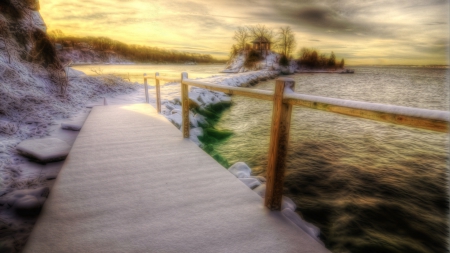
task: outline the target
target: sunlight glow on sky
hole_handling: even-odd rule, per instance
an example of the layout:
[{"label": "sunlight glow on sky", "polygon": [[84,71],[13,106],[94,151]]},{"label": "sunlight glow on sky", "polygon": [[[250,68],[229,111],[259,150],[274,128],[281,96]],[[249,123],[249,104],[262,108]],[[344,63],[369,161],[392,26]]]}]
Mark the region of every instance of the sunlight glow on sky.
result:
[{"label": "sunlight glow on sky", "polygon": [[348,65],[370,64],[441,65],[448,64],[449,20],[448,12],[450,3],[446,0],[374,1],[342,0],[286,0],[279,2],[272,0],[259,1],[249,0],[218,0],[212,1],[194,0],[190,1],[178,0],[154,0],[150,1],[140,0],[83,0],[73,1],[51,0],[40,0],[41,14],[49,30],[60,29],[66,34],[81,36],[104,36],[130,44],[138,44],[182,51],[210,54],[218,58],[226,58],[233,42],[232,38],[237,26],[263,24],[275,30],[282,26],[289,25],[294,30],[298,44],[296,52],[302,47],[312,47],[328,54],[333,50],[338,59],[344,58]]}]

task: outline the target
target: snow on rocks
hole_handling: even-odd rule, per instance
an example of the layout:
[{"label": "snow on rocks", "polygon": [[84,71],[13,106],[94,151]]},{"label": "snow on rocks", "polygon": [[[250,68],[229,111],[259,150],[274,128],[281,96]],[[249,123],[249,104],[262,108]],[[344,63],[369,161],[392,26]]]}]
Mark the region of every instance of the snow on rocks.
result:
[{"label": "snow on rocks", "polygon": [[250,177],[251,171],[250,167],[247,164],[243,162],[238,162],[234,164],[227,170],[238,178],[246,178]]},{"label": "snow on rocks", "polygon": [[[215,115],[208,110],[211,108],[222,108],[231,105],[231,97],[222,92],[217,92],[195,87],[191,87],[190,91],[188,94],[191,109],[196,109],[202,114],[213,117]],[[272,71],[255,71],[251,72],[248,72],[230,75],[215,76],[207,78],[202,78],[201,81],[216,84],[228,86],[239,87],[252,85],[260,80],[265,80],[269,78],[275,78],[278,74],[278,72]],[[171,100],[162,100],[161,103],[165,108],[161,113],[180,129],[181,123],[181,101],[180,97],[175,97]],[[197,113],[192,112],[190,116],[190,125],[194,127],[207,124],[207,122],[205,118]]]},{"label": "snow on rocks", "polygon": [[55,161],[64,160],[67,156],[71,148],[67,143],[59,139],[55,138],[45,138],[43,139],[34,139],[26,140],[22,142],[16,147],[17,151],[23,155],[44,163]]},{"label": "snow on rocks", "polygon": [[49,193],[49,187],[41,187],[36,189],[29,189],[17,190],[10,193],[6,196],[5,201],[9,208],[11,208],[18,214],[24,216],[34,216],[39,214],[43,204]]},{"label": "snow on rocks", "polygon": [[252,190],[260,196],[260,197],[265,198],[266,186],[266,184],[262,184],[257,187]]},{"label": "snow on rocks", "polygon": [[61,127],[62,129],[76,131],[80,131],[84,123],[84,122],[77,121],[75,122],[65,122],[61,123]]},{"label": "snow on rocks", "polygon": [[199,127],[194,127],[196,128],[191,128],[190,131],[190,140],[197,144],[199,147],[201,143],[200,142],[198,138],[199,136],[203,136],[203,129]]},{"label": "snow on rocks", "polygon": [[260,184],[261,186],[261,182],[258,180],[254,178],[239,178],[239,180],[245,184],[245,185],[251,189],[253,189],[259,186]]}]

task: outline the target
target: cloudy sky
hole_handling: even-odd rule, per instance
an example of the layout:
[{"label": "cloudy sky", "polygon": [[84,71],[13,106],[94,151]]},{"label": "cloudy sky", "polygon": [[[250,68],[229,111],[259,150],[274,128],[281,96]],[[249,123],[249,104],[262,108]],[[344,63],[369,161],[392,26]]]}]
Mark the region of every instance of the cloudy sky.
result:
[{"label": "cloudy sky", "polygon": [[127,43],[154,46],[175,50],[210,54],[218,58],[226,58],[233,42],[232,37],[237,27],[263,24],[275,30],[282,26],[291,26],[296,36],[298,47],[312,47],[324,53],[334,52],[338,59],[345,58],[347,65],[374,64],[409,64],[413,65],[448,64],[449,22],[449,0],[376,0],[372,1],[360,0],[218,0],[211,1],[201,0],[82,0],[73,1],[53,0],[40,0],[41,14],[49,30],[60,29],[66,34],[82,36],[105,36]]}]

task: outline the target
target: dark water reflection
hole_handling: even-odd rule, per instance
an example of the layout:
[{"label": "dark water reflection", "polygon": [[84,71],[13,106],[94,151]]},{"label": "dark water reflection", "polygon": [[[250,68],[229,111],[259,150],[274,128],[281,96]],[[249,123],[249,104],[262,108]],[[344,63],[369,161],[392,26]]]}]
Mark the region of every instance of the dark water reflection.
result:
[{"label": "dark water reflection", "polygon": [[[298,210],[305,219],[320,227],[323,239],[329,249],[335,252],[447,252],[448,218],[448,185],[447,181],[448,163],[448,134],[378,122],[304,108],[294,107],[287,173],[285,181],[285,194],[292,198],[298,206]],[[432,109],[448,110],[446,70],[361,68],[355,75],[332,75],[328,74],[295,75],[297,92],[324,96]],[[215,145],[214,149],[231,163],[243,161],[251,166],[256,174],[264,174],[266,168],[272,103],[240,97],[233,97],[234,105],[223,114],[216,127],[233,130],[235,134],[225,141]],[[274,80],[259,84],[255,88],[273,89]]]}]

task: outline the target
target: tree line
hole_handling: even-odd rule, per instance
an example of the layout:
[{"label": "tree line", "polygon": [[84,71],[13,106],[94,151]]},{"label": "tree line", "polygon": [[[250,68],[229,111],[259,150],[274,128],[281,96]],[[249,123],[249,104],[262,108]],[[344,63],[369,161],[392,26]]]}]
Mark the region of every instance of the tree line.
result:
[{"label": "tree line", "polygon": [[165,62],[176,63],[192,62],[201,63],[223,63],[223,60],[218,60],[207,54],[200,54],[196,53],[182,52],[155,47],[133,44],[129,45],[125,43],[105,37],[92,37],[94,36],[81,37],[65,35],[60,29],[48,31],[48,35],[52,43],[61,45],[64,47],[70,47],[87,50],[104,51],[111,51],[131,61],[144,63],[144,62],[167,63]]},{"label": "tree line", "polygon": [[335,55],[333,51],[331,52],[330,56],[328,56],[315,49],[308,48],[304,47],[299,52],[299,57],[297,61],[298,65],[302,67],[313,69],[339,68],[343,68],[345,63],[344,58],[338,63]]},{"label": "tree line", "polygon": [[271,51],[274,51],[280,54],[279,64],[283,66],[289,65],[289,60],[296,60],[299,66],[312,69],[323,68],[344,68],[344,58],[338,64],[334,52],[331,52],[330,56],[321,53],[317,50],[304,47],[297,52],[297,60],[292,55],[296,48],[297,42],[293,30],[288,26],[278,28],[277,30],[259,24],[255,26],[250,26],[238,27],[234,34],[233,39],[236,43],[232,45],[229,56],[231,60],[238,54],[245,51],[246,59],[244,66],[248,68],[254,66],[256,62],[263,58],[263,48],[259,45],[259,50],[254,50],[249,43],[259,39],[261,45],[261,38],[263,38],[271,44]]}]

